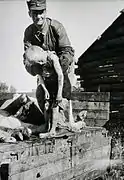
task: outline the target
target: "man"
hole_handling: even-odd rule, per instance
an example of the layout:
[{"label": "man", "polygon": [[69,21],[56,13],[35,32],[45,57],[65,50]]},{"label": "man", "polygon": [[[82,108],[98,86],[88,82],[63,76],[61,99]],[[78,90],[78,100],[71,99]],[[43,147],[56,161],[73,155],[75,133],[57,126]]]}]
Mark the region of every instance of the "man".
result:
[{"label": "man", "polygon": [[[33,20],[33,24],[29,25],[26,29],[24,35],[24,51],[28,48],[33,45],[38,46],[45,50],[46,51],[54,51],[58,57],[63,72],[64,78],[63,93],[63,97],[69,100],[71,99],[71,84],[68,75],[71,66],[74,62],[74,51],[72,47],[66,32],[65,29],[61,23],[56,20],[51,19],[46,17],[46,0],[28,0],[27,3],[29,11],[29,15],[32,19]],[[43,102],[42,89],[39,82],[39,77],[38,79],[38,85],[36,93],[36,97],[39,105],[40,107]],[[24,64],[26,69],[31,75],[35,76],[36,74],[34,71],[34,67],[31,63],[27,63],[24,53]],[[51,85],[51,90],[56,87]]]},{"label": "man", "polygon": [[[55,20],[46,17],[46,0],[28,0],[27,3],[29,11],[29,15],[32,19],[33,20],[33,24],[29,25],[26,29],[24,35],[24,48],[25,50],[32,45],[36,45],[42,47],[44,50],[55,51],[57,55],[59,58],[60,64],[62,68],[64,76],[64,82],[67,82],[68,85],[67,90],[65,87],[64,92],[66,95],[66,99],[70,99],[71,93],[71,85],[69,80],[68,75],[69,68],[73,62],[74,58],[74,52],[73,48],[72,48],[68,37],[66,33],[65,29],[61,23]],[[24,60],[24,64],[26,69],[30,74],[35,75],[33,71],[32,65],[26,63],[25,58]]]}]

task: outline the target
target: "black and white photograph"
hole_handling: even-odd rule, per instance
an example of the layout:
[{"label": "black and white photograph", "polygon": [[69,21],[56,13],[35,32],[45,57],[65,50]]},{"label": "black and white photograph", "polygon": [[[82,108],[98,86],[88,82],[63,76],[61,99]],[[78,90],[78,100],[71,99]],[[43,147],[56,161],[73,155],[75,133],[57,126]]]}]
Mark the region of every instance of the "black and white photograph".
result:
[{"label": "black and white photograph", "polygon": [[0,0],[0,180],[124,180],[124,0]]}]

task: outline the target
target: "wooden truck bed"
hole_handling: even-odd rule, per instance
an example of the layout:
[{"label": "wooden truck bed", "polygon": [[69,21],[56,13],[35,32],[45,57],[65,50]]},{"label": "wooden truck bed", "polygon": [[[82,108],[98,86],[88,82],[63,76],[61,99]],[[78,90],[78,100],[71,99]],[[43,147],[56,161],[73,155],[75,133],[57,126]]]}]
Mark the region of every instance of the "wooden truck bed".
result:
[{"label": "wooden truck bed", "polygon": [[[0,162],[1,166],[0,170],[1,174],[1,179],[10,180],[39,180],[37,179],[44,180],[70,180],[75,179],[79,180],[92,179],[100,175],[109,166],[110,150],[110,138],[107,138],[106,133],[103,134],[103,128],[97,128],[87,128],[83,129],[81,133],[64,133],[63,136],[56,138],[42,139],[38,139],[34,138],[29,141],[21,142],[16,143],[18,144],[11,144],[5,143],[0,145]],[[105,161],[105,165],[101,163]]]},{"label": "wooden truck bed", "polygon": [[[57,137],[50,138],[44,139],[46,138],[41,139],[33,137],[28,141],[19,142],[15,144],[3,143],[0,144],[0,174],[1,180],[90,180],[94,179],[104,172],[109,164],[110,154],[111,148],[110,139],[105,131],[102,127],[109,119],[109,93],[104,93],[92,92],[88,93],[84,92],[72,92],[73,113],[75,117],[79,114],[78,113],[84,110],[87,110],[87,116],[85,120],[87,127],[82,129],[81,133],[73,133],[65,132]],[[6,94],[2,94],[0,98],[3,102],[6,97]]]}]

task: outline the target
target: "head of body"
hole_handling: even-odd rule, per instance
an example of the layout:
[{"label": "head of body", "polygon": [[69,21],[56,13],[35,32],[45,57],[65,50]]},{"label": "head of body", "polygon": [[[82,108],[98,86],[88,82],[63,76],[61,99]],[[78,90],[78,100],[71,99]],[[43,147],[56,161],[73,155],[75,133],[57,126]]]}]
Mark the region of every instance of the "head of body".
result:
[{"label": "head of body", "polygon": [[44,26],[46,19],[46,0],[28,0],[27,3],[29,11],[29,15],[32,19],[36,27],[41,28]]},{"label": "head of body", "polygon": [[38,64],[42,66],[43,65],[47,62],[47,51],[44,51],[41,47],[33,45],[29,47],[25,52],[25,57],[28,62],[29,60],[29,63],[33,65]]}]

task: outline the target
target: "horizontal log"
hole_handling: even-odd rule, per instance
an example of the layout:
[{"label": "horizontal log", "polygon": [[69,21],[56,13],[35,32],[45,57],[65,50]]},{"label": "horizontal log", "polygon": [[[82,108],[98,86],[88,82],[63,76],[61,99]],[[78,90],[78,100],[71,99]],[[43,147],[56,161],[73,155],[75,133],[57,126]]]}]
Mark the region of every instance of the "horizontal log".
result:
[{"label": "horizontal log", "polygon": [[119,78],[124,77],[124,71],[121,72],[123,73],[111,72],[113,71],[109,72],[105,71],[107,72],[101,72],[103,73],[98,72],[94,73],[93,72],[88,74],[83,74],[81,78],[82,81],[82,78],[85,82],[87,80],[88,81],[97,79],[110,78],[121,77]]},{"label": "horizontal log", "polygon": [[73,109],[86,110],[100,110],[98,111],[103,110],[109,110],[109,102],[94,102],[82,101],[74,100],[76,101],[72,101],[72,107]]},{"label": "horizontal log", "polygon": [[111,37],[112,38],[113,36],[114,38],[119,27],[121,27],[119,28],[123,27],[124,22],[123,17],[124,19],[124,15],[122,11],[120,15],[121,16],[118,16],[112,24],[106,29],[102,35],[103,40],[105,40],[106,42],[107,39]]},{"label": "horizontal log", "polygon": [[[88,86],[86,85],[85,87],[84,83],[81,82],[81,87],[83,87],[85,92],[98,92],[99,90],[99,86],[97,85]],[[100,92],[110,92],[108,91],[101,91],[101,90],[100,88]]]},{"label": "horizontal log", "polygon": [[119,63],[121,64],[116,64],[106,65],[94,68],[91,67],[90,69],[88,68],[82,68],[82,70],[80,74],[81,77],[88,77],[93,75],[94,76],[105,76],[109,75],[113,74],[111,75],[117,75],[115,74],[120,75],[124,75],[124,63]]},{"label": "horizontal log", "polygon": [[110,112],[115,111],[120,111],[121,107],[119,104],[115,105],[116,104],[111,104],[110,108]]},{"label": "horizontal log", "polygon": [[89,68],[91,70],[90,68],[93,67],[91,68],[95,68],[106,64],[107,65],[111,64],[115,65],[113,64],[123,63],[124,59],[124,55],[120,56],[122,55],[119,55],[117,56],[106,58],[101,57],[99,60],[95,59],[92,61],[88,61],[84,62],[78,66],[78,68],[81,72],[82,69]]},{"label": "horizontal log", "polygon": [[120,99],[120,97],[124,99],[124,92],[112,92],[111,94],[111,98],[117,97],[118,98],[119,97]]},{"label": "horizontal log", "polygon": [[119,57],[124,55],[123,52],[123,47],[121,46],[122,47],[118,47],[111,49],[109,48],[102,51],[89,53],[85,58],[80,58],[80,60],[78,64],[79,66],[80,64],[80,68],[81,67],[83,63],[91,61],[98,60],[100,61],[100,59],[109,58],[118,57],[119,55]]},{"label": "horizontal log", "polygon": [[113,99],[112,98],[110,102],[112,106],[113,105],[117,106],[120,105],[118,106],[123,106],[124,102],[123,97],[121,100],[121,96],[120,98]]},{"label": "horizontal log", "polygon": [[[72,176],[72,171],[77,177],[83,173],[84,175],[86,170],[91,172],[92,163],[91,165],[93,159],[104,158],[104,157],[108,158],[107,150],[109,150],[108,143],[108,139],[103,136],[102,133],[103,128],[92,128],[88,127],[83,129],[81,133],[71,133],[72,135],[67,139],[60,138],[58,139],[46,139],[42,140],[25,142],[21,142],[17,144],[1,144],[0,151],[3,155],[1,160],[3,161],[9,160],[9,180],[15,180],[19,178],[22,179],[27,179],[34,180],[38,178],[46,179],[52,178],[54,179],[60,177],[67,179],[68,174],[70,171],[69,178],[71,178],[75,176],[70,177],[70,173]],[[99,137],[100,139],[102,141],[99,141]],[[15,156],[15,159],[12,158]],[[104,149],[103,147],[104,144]]]},{"label": "horizontal log", "polygon": [[97,79],[93,79],[89,81],[86,80],[88,79],[84,79],[84,84],[86,87],[87,84],[91,85],[95,85],[108,84],[112,85],[113,84],[120,84],[120,86],[123,82],[124,84],[124,76],[120,76],[122,77],[109,77],[103,78],[99,79],[101,78]]},{"label": "horizontal log", "polygon": [[[86,118],[89,119],[93,119],[106,120],[106,121],[109,120],[109,111],[105,110],[104,111],[96,110],[89,110],[88,109]],[[74,117],[76,118],[77,116],[82,110],[74,109],[73,112]]]},{"label": "horizontal log", "polygon": [[[71,138],[71,148],[72,146],[71,152],[72,156],[70,156],[70,145],[68,144],[68,140],[63,139],[57,140],[56,141],[54,144],[53,151],[51,151],[48,153],[40,154],[39,152],[38,143],[35,144],[27,149],[18,149],[22,151],[18,152],[16,146],[14,152],[12,151],[14,157],[14,153],[15,154],[17,158],[15,161],[10,162],[11,167],[8,169],[10,169],[10,173],[11,175],[30,170],[30,169],[37,168],[42,166],[45,167],[49,164],[47,163],[54,165],[52,164],[58,163],[63,164],[61,163],[66,161],[68,157],[71,158],[71,157],[79,155],[80,162],[76,162],[78,163],[85,162],[80,160],[82,159],[88,161],[87,156],[85,152],[89,152],[89,150],[96,148],[96,149],[102,145],[104,144],[108,144],[108,141],[106,137],[105,139],[101,132],[103,130],[98,128],[97,129],[93,128],[90,128],[89,131],[87,127],[86,131],[84,128],[82,131],[77,137],[77,135],[73,138]],[[97,140],[100,136],[101,138],[102,144],[98,142],[97,141]],[[9,154],[8,150],[4,152],[8,153],[8,157],[6,156],[7,159],[11,157]],[[47,146],[45,142],[44,146],[45,148],[51,144],[47,143]],[[62,166],[59,168],[59,172],[61,168],[67,168]],[[45,151],[42,149],[44,149],[42,145],[41,147],[42,151]],[[70,161],[67,161],[66,164],[70,163]],[[26,155],[24,159],[24,154],[27,154],[27,157]],[[74,165],[75,164],[71,164],[72,168]],[[93,137],[94,139],[94,140],[92,139]],[[21,155],[22,157],[19,156]],[[85,135],[84,133],[85,131]],[[84,141],[85,139],[85,143]],[[82,156],[81,154],[82,152]]]},{"label": "horizontal log", "polygon": [[82,101],[95,102],[108,102],[110,99],[110,93],[108,92],[75,92],[77,91],[74,92],[73,90],[72,95],[71,97],[73,101],[76,100]]},{"label": "horizontal log", "polygon": [[[33,139],[31,137],[31,139],[27,141],[19,142],[16,144],[1,143],[0,150],[0,161],[4,159],[11,159],[11,161],[15,161],[25,159],[30,156],[34,156],[46,154],[51,153],[53,145],[53,144],[56,145],[57,148],[60,148],[64,146],[67,140],[63,139],[63,137],[61,137],[58,139],[51,138],[45,139],[47,138],[41,139],[37,138]],[[69,138],[75,139],[76,142],[80,143],[85,142],[83,143],[88,142],[87,135],[88,132],[95,134],[99,132],[100,133],[102,132],[102,128],[92,127],[87,127],[81,130],[83,131],[77,136],[77,134],[75,133],[64,133],[65,137],[66,135],[68,139]],[[13,152],[15,152],[15,157],[13,153]],[[47,149],[45,148],[48,147]],[[12,152],[12,156],[11,154]]]},{"label": "horizontal log", "polygon": [[84,84],[82,81],[81,85],[85,90],[86,91],[91,92],[95,92],[96,91],[97,92],[99,88],[100,92],[119,92],[124,91],[124,83],[112,84],[90,84],[92,83],[88,84]]},{"label": "horizontal log", "polygon": [[119,25],[115,32],[114,33],[115,36],[123,36],[124,34],[124,29],[123,25]]},{"label": "horizontal log", "polygon": [[[100,84],[101,88],[101,89],[106,90],[108,90],[110,93],[110,91],[115,92],[119,92],[124,91],[124,83],[123,82],[121,83],[117,83],[109,85],[111,84]],[[107,89],[107,87],[108,87],[108,88]]]},{"label": "horizontal log", "polygon": [[102,127],[106,124],[107,120],[103,119],[104,120],[98,119],[88,119],[86,118],[85,120],[86,126],[95,127]]},{"label": "horizontal log", "polygon": [[[59,165],[58,167],[56,163],[52,164],[48,164],[45,169],[45,167],[43,168],[42,166],[37,168],[35,168],[31,170],[23,172],[18,173],[20,174],[16,174],[12,176],[11,175],[11,180],[23,179],[30,180],[36,180],[38,177],[43,179],[46,180],[46,179],[48,180],[61,179],[65,180],[70,179],[70,180],[75,177],[80,176],[83,178],[87,176],[88,178],[88,174],[94,171],[99,171],[99,169],[96,165],[97,162],[101,160],[101,159],[96,160],[98,161],[88,161],[84,163],[82,160],[82,164],[78,165],[61,172],[57,173],[57,170],[59,170]],[[94,153],[94,157],[92,153],[92,159],[96,157],[95,154],[99,155],[100,157],[103,152],[101,147],[100,149],[95,152]],[[105,154],[104,158],[108,158],[108,154],[107,157]],[[109,149],[109,146],[106,146],[106,149]],[[67,161],[63,164],[66,166]],[[107,167],[107,166],[108,165],[104,166]]]},{"label": "horizontal log", "polygon": [[[50,166],[53,166],[53,164],[57,164],[58,167],[59,165],[59,169],[56,169],[57,171],[58,172],[54,171],[54,173],[58,173],[66,170],[67,169],[74,167],[76,165],[82,164],[82,162],[84,163],[91,159],[92,159],[91,151],[94,149],[96,149],[98,150],[101,146],[106,145],[108,145],[108,140],[106,141],[104,137],[100,133],[102,144],[96,141],[95,136],[96,138],[96,134],[93,138],[92,136],[89,142],[82,142],[82,144],[77,143],[71,146],[71,153],[72,155],[70,157],[70,147],[69,145],[64,147],[65,146],[61,146],[61,148],[56,150],[52,153],[48,154],[45,154],[41,156],[35,156],[29,157],[24,160],[18,161],[11,163],[10,164],[10,173],[11,175],[18,174],[18,173],[28,171],[34,168],[43,167],[43,170],[47,165],[48,167],[48,163],[52,165]],[[70,158],[72,158],[72,163],[70,167],[70,164]],[[63,156],[61,155],[60,157],[59,152],[61,149],[61,154],[63,154]],[[93,143],[91,142],[92,140],[93,142]],[[63,163],[64,166],[62,166]],[[66,152],[66,156],[65,154]],[[61,167],[60,165],[61,164]]]},{"label": "horizontal log", "polygon": [[95,79],[89,79],[91,80],[87,79],[84,79],[84,83],[85,85],[89,84],[93,85],[97,84],[95,85],[106,84],[111,84],[109,85],[115,84],[119,84],[119,82],[121,86],[121,83],[124,83],[124,76],[120,76],[118,77],[107,77]]},{"label": "horizontal log", "polygon": [[[104,73],[112,71],[115,71],[113,65],[109,65],[111,66],[99,67],[97,67],[93,69],[92,68],[91,66],[90,69],[86,67],[87,68],[82,68],[82,71],[80,76],[82,77],[83,76],[87,76],[91,74],[93,75],[94,74],[99,74],[97,73],[101,74],[99,73]],[[123,67],[122,68],[123,70]]]},{"label": "horizontal log", "polygon": [[118,29],[119,31],[119,28],[123,27],[123,14],[122,14],[109,26],[110,27],[106,29],[100,38],[101,39],[97,39],[90,47],[86,52],[86,53],[80,56],[80,58],[84,57],[88,54],[89,50],[90,52],[91,50],[95,45],[99,44],[104,41],[107,41],[109,39],[113,39],[114,38],[117,31]]},{"label": "horizontal log", "polygon": [[52,153],[51,155],[51,159],[49,161],[49,157],[47,160],[47,157],[42,157],[42,158],[37,156],[37,158],[35,157],[31,159],[32,158],[25,159],[25,161],[22,161],[10,164],[10,174],[11,176],[15,174],[17,174],[23,172],[29,171],[34,169],[34,168],[38,169],[40,168],[42,172],[42,178],[44,178],[48,176],[50,176],[54,174],[59,173],[66,170],[70,168],[70,164],[69,160],[70,158],[68,153],[68,157],[56,160],[55,158],[55,161],[52,157]]},{"label": "horizontal log", "polygon": [[116,36],[111,39],[108,39],[105,41],[100,42],[102,43],[98,42],[100,43],[92,48],[92,52],[95,51],[97,52],[108,48],[114,48],[118,46],[123,46],[124,44],[124,32],[122,36]]},{"label": "horizontal log", "polygon": [[84,84],[84,82],[81,82],[81,87],[83,87],[86,93],[87,92],[98,92],[98,90],[101,92],[111,92],[109,93],[116,92],[123,92],[124,90],[124,83],[110,84]]}]

